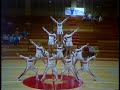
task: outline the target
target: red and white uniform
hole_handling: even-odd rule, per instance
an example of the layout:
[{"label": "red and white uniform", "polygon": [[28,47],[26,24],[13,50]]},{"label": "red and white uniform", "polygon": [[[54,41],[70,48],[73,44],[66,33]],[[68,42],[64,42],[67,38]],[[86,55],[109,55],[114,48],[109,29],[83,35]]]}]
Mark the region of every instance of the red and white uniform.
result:
[{"label": "red and white uniform", "polygon": [[44,48],[41,46],[39,46],[36,44],[31,40],[31,42],[36,48],[36,52],[35,57],[38,58],[42,58],[43,56]]},{"label": "red and white uniform", "polygon": [[73,33],[69,34],[65,34],[64,37],[65,45],[68,46],[73,46],[72,37],[72,35],[76,32],[78,31],[76,29]]},{"label": "red and white uniform", "polygon": [[52,55],[54,56],[48,58],[48,62],[44,72],[43,76],[41,80],[42,82],[44,80],[47,73],[50,68],[52,69],[54,76],[55,74],[56,79],[58,79],[58,74],[57,69],[55,63],[55,61],[56,55]]},{"label": "red and white uniform", "polygon": [[91,71],[89,67],[89,62],[97,57],[95,56],[91,56],[93,57],[88,57],[86,61],[84,61],[86,60],[82,61],[82,65],[81,69],[78,70],[77,73],[80,72],[81,74],[82,71],[86,71],[92,76],[95,81],[96,79],[95,75],[91,72]]},{"label": "red and white uniform", "polygon": [[62,31],[63,25],[63,24],[68,18],[65,19],[61,22],[60,23],[57,21],[52,17],[51,18],[57,25],[57,34],[59,35],[63,34],[63,29]]},{"label": "red and white uniform", "polygon": [[89,63],[92,59],[96,58],[96,56],[92,56],[92,57],[87,58],[87,60],[82,62],[83,64],[84,65],[80,68],[83,70],[89,70]]},{"label": "red and white uniform", "polygon": [[67,70],[71,71],[74,75],[77,81],[78,79],[76,72],[75,74],[75,69],[73,65],[73,62],[71,56],[70,58],[66,58],[66,56],[64,60],[65,63],[64,68],[62,70],[61,77],[61,81],[63,79],[63,75],[66,70]]},{"label": "red and white uniform", "polygon": [[54,45],[55,43],[56,38],[56,34],[54,32],[53,34],[49,33],[43,26],[43,30],[49,35],[48,45]]},{"label": "red and white uniform", "polygon": [[78,49],[75,49],[75,52],[76,60],[82,60],[83,59],[82,54],[82,52],[83,48],[87,46],[88,45],[85,45],[80,48]]},{"label": "red and white uniform", "polygon": [[27,65],[25,70],[20,76],[18,79],[21,80],[24,75],[25,75],[28,70],[33,70],[34,71],[36,76],[36,80],[40,79],[39,78],[38,75],[38,71],[33,64],[33,63],[36,58],[32,57],[31,59],[28,57],[26,57],[22,55],[20,55],[20,58],[23,58],[27,60]]},{"label": "red and white uniform", "polygon": [[64,57],[63,52],[64,48],[63,50],[63,45],[59,46],[57,44],[57,53],[56,58],[63,58]]},{"label": "red and white uniform", "polygon": [[40,46],[36,46],[36,52],[35,56],[38,58],[42,58],[43,56],[44,48],[42,46],[38,47]]}]

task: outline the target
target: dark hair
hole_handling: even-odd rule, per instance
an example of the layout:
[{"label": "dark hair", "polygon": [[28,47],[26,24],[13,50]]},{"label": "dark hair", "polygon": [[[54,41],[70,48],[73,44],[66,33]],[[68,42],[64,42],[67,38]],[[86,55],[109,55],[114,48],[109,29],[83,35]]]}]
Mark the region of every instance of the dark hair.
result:
[{"label": "dark hair", "polygon": [[89,57],[89,51],[83,51],[82,54],[83,58]]}]

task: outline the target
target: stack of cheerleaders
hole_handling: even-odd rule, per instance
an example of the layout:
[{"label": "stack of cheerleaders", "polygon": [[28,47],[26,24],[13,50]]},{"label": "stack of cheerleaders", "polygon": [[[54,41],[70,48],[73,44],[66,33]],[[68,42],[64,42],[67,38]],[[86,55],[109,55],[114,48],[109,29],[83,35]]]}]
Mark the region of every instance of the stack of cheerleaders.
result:
[{"label": "stack of cheerleaders", "polygon": [[[78,82],[79,82],[81,78],[80,79],[80,75],[82,71],[86,71],[92,76],[93,80],[96,80],[96,76],[92,73],[90,67],[89,68],[89,63],[90,61],[95,59],[96,57],[96,53],[94,48],[88,45],[90,44],[88,42],[87,44],[82,46],[78,45],[75,49],[72,49],[73,46],[72,37],[79,29],[79,28],[72,32],[68,31],[67,34],[64,34],[63,31],[63,24],[67,21],[68,17],[62,21],[62,20],[59,19],[57,22],[52,16],[50,18],[56,23],[57,27],[57,33],[56,35],[53,31],[47,32],[49,31],[44,28],[46,27],[42,27],[43,30],[47,33],[48,37],[48,44],[49,48],[47,50],[39,43],[37,44],[30,39],[31,44],[33,44],[36,48],[36,52],[34,57],[31,56],[33,55],[29,55],[28,57],[21,55],[18,52],[17,55],[21,58],[25,58],[23,59],[27,60],[27,65],[25,70],[18,78],[19,81],[22,81],[24,76],[28,70],[33,70],[35,73],[36,78],[34,79],[36,80],[44,82],[45,78],[46,80],[46,75],[49,69],[52,69],[52,71],[55,77],[55,80],[59,80],[57,79],[63,80],[63,76],[66,70],[68,71],[68,75],[71,71],[74,76],[74,80]],[[41,79],[39,76],[37,68],[35,66],[36,62],[38,59],[42,60],[44,64],[45,67],[44,72]],[[61,60],[62,61],[64,66],[61,72],[61,76],[62,77],[58,78],[58,71],[56,67],[59,63],[56,62],[59,60]],[[77,61],[79,61],[81,65],[82,66],[78,69],[77,70],[76,65]],[[46,61],[47,59],[47,63]]]}]

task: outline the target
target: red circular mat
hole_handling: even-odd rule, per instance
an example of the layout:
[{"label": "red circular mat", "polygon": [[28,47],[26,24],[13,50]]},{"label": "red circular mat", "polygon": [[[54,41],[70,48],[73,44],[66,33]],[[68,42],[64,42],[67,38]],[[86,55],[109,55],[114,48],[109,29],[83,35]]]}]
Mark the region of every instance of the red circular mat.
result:
[{"label": "red circular mat", "polygon": [[[35,78],[35,76],[31,77],[28,78],[23,81],[23,84],[29,87],[38,89],[47,90],[45,89],[49,90],[53,89],[57,90],[64,89],[71,89],[79,87],[83,85],[83,81],[81,79],[80,82],[75,81],[75,78],[71,76],[67,76],[65,75],[63,76],[63,80],[61,80],[63,81],[57,80],[61,82],[56,83],[56,81],[52,78],[54,78],[53,75],[46,75],[46,80],[43,82],[39,80],[40,81],[36,81]],[[39,75],[39,79],[43,78],[42,77],[42,75]],[[62,75],[58,75],[58,78],[62,77],[60,76]],[[47,81],[51,80],[50,81],[50,82]]]}]

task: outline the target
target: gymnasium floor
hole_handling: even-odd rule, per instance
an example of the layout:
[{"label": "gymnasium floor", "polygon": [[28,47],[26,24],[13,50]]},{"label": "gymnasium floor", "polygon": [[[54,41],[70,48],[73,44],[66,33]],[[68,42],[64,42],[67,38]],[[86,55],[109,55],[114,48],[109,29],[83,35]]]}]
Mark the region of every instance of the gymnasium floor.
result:
[{"label": "gymnasium floor", "polygon": [[[90,62],[90,65],[91,69],[96,76],[97,77],[97,81],[93,81],[91,76],[88,73],[84,72],[81,73],[80,76],[83,82],[83,85],[79,87],[70,89],[68,90],[119,90],[119,62],[117,61],[98,61],[97,59],[95,60]],[[24,70],[25,69],[26,61],[22,60],[24,59],[19,59],[17,60],[2,60],[2,85],[1,90],[37,90],[39,89],[32,88],[24,85],[22,82],[18,81],[17,80],[17,79]],[[43,63],[40,59],[38,62],[37,60],[36,66],[39,71],[40,76],[42,73],[43,75],[44,65]],[[63,65],[61,61],[59,60],[57,65],[58,73],[60,74],[63,67]],[[24,77],[24,79],[34,76],[34,72],[33,71],[29,71]],[[45,80],[46,83],[51,83],[52,85],[53,80]],[[44,90],[59,90],[58,89],[51,89],[41,89]],[[80,67],[79,62],[76,65],[78,69]],[[49,70],[48,74],[52,74],[51,70]],[[73,76],[72,72],[71,74],[70,72],[70,76]],[[65,89],[59,89],[60,90],[67,90]],[[70,84],[70,86],[72,82],[71,82],[67,84]],[[64,87],[64,85],[60,87]],[[68,74],[66,73],[65,73],[66,75]]]}]

